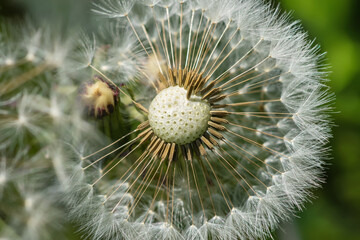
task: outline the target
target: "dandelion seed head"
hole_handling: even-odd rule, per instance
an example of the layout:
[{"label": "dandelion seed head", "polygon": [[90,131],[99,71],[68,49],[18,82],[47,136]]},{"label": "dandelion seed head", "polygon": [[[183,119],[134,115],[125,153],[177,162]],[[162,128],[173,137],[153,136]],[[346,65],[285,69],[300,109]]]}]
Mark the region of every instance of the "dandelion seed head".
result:
[{"label": "dandelion seed head", "polygon": [[[67,176],[61,175],[68,155],[60,151],[61,147],[57,139],[74,139],[90,124],[81,120],[82,114],[75,98],[76,89],[69,77],[69,73],[64,71],[67,60],[72,37],[66,38],[62,36],[56,27],[52,28],[45,24],[40,26],[27,19],[19,25],[10,21],[4,29],[1,25],[0,47],[0,71],[2,75],[0,86],[0,106],[1,110],[0,129],[0,149],[1,153],[0,168],[0,194],[2,213],[6,219],[6,224],[16,232],[17,238],[33,240],[40,239],[49,239],[56,235],[62,238],[62,227],[65,220],[64,211],[58,211],[61,207],[58,199],[60,188],[57,181],[69,182]],[[14,60],[14,64],[7,66],[3,65],[8,57]],[[3,31],[11,33],[6,38],[2,38]],[[53,165],[57,165],[54,172]],[[1,232],[6,236],[6,232]]]},{"label": "dandelion seed head", "polygon": [[[260,1],[231,0],[223,1],[158,1],[154,0],[138,1],[107,0],[96,4],[94,12],[111,19],[116,18],[107,39],[95,34],[91,54],[93,62],[82,70],[101,75],[105,79],[98,84],[117,85],[117,89],[128,107],[127,112],[140,122],[134,127],[125,128],[125,134],[109,145],[92,150],[81,159],[82,164],[81,173],[72,175],[74,180],[79,177],[78,183],[68,187],[73,216],[85,223],[84,229],[95,238],[106,238],[131,239],[135,237],[154,239],[208,239],[215,236],[219,239],[255,239],[269,237],[281,220],[287,220],[311,196],[310,189],[319,186],[321,179],[323,147],[330,135],[328,114],[331,110],[327,104],[332,101],[332,96],[322,82],[324,77],[318,62],[319,58],[318,48],[313,46],[296,22],[290,22],[288,14],[280,14],[280,10]],[[135,92],[121,87],[124,82],[133,84]],[[99,86],[88,92],[92,97],[100,89]]]}]

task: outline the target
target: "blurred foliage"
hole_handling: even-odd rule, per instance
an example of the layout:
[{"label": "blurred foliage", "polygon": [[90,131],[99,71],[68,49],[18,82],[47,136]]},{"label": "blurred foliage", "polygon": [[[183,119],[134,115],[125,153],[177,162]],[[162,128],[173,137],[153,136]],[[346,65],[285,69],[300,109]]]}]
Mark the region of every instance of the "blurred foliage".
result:
[{"label": "blurred foliage", "polygon": [[[327,52],[326,63],[330,66],[329,85],[336,94],[337,98],[335,106],[338,113],[334,114],[335,126],[333,130],[334,136],[330,144],[333,150],[332,158],[329,162],[326,181],[322,189],[315,192],[316,199],[311,203],[307,204],[305,212],[299,213],[299,218],[292,223],[290,227],[286,224],[282,229],[278,231],[276,239],[300,239],[313,240],[326,239],[330,240],[341,239],[360,239],[360,120],[360,30],[359,26],[360,18],[358,11],[360,7],[360,0],[273,0],[274,3],[279,2],[284,10],[293,12],[293,19],[301,19],[303,26],[309,33],[311,39],[316,38],[316,42],[320,44],[323,51]],[[90,5],[88,0],[0,0],[0,22],[5,19],[22,17],[29,14],[39,16],[40,21],[51,19],[66,18],[68,24],[90,25],[89,12]],[[77,239],[80,237],[70,234],[68,239]]]}]

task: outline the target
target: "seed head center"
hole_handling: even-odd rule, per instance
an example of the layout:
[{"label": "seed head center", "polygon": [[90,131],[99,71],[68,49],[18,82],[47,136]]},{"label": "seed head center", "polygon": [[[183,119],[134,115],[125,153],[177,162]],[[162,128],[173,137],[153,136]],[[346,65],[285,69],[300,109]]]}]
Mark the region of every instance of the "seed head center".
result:
[{"label": "seed head center", "polygon": [[177,86],[173,86],[165,89],[158,93],[158,94],[153,100],[150,105],[148,118],[150,125],[157,136],[166,142],[170,142],[178,144],[185,144],[190,143],[197,139],[206,131],[210,117],[210,105],[207,101],[201,100],[201,98],[193,94],[188,100],[186,96],[187,92],[184,88]]}]

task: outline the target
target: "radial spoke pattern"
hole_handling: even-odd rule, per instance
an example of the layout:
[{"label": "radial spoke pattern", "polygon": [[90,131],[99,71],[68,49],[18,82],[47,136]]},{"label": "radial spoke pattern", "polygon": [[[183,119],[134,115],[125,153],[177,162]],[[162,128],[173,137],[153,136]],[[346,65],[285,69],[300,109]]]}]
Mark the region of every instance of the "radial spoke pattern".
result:
[{"label": "radial spoke pattern", "polygon": [[[305,125],[310,123],[321,132],[311,113],[304,113],[304,109],[309,107],[308,102],[322,99],[317,94],[321,87],[320,83],[310,78],[300,81],[293,63],[300,65],[306,56],[296,56],[300,52],[290,50],[303,40],[304,35],[295,36],[296,40],[292,46],[286,37],[294,32],[293,25],[284,26],[283,30],[271,39],[270,35],[261,28],[264,24],[244,26],[240,24],[243,16],[235,11],[231,14],[215,14],[216,8],[237,7],[226,0],[223,7],[213,2],[208,9],[192,1],[149,1],[131,3],[127,1],[120,6],[123,12],[119,19],[128,35],[136,42],[138,52],[133,55],[125,54],[128,60],[134,59],[134,68],[139,74],[137,81],[140,90],[146,89],[145,96],[131,95],[118,86],[111,73],[94,62],[88,66],[111,84],[117,87],[124,98],[129,98],[135,108],[140,109],[146,119],[134,130],[107,146],[82,158],[83,164],[82,170],[88,177],[98,170],[97,177],[91,177],[90,187],[103,195],[102,206],[119,221],[120,226],[132,223],[136,226],[133,232],[138,232],[145,225],[151,230],[161,226],[168,228],[168,235],[176,236],[176,232],[191,234],[191,229],[196,228],[199,234],[207,239],[216,233],[217,221],[224,221],[240,239],[258,237],[268,233],[273,226],[265,221],[276,222],[287,216],[286,211],[290,212],[304,200],[308,188],[316,185],[316,176],[311,177],[308,173],[317,172],[315,165],[307,164],[303,158],[317,163],[316,150],[310,145],[327,136],[310,134]],[[152,99],[163,90],[174,87],[185,89],[187,102],[201,101],[211,106],[206,129],[195,140],[185,143],[169,142],[157,134],[158,130],[147,117],[151,112],[149,105]],[[119,6],[109,4],[113,1],[107,0],[105,5],[99,8],[98,12],[113,17]],[[248,9],[267,16],[271,19],[271,12],[266,8],[259,12],[255,11],[254,6],[244,4]],[[179,111],[180,120],[192,121],[195,116]],[[184,124],[181,129],[168,131],[192,131],[193,125]],[[297,143],[298,138],[303,135],[310,136],[312,141]],[[148,102],[141,102],[142,97],[149,98]],[[253,230],[241,232],[246,226]],[[161,118],[167,117],[166,108]],[[279,26],[274,23],[273,28],[280,28],[281,20]],[[298,148],[307,149],[299,153]],[[308,49],[307,55],[315,50]],[[320,111],[320,105],[313,111]],[[149,73],[147,66],[152,66]],[[156,229],[151,234],[158,234]],[[227,236],[224,229],[223,238]]]}]

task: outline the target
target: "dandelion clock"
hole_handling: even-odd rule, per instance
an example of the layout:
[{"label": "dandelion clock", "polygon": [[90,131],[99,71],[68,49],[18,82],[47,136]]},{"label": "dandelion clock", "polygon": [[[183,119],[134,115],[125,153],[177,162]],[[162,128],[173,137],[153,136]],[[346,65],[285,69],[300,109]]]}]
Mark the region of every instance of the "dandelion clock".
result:
[{"label": "dandelion clock", "polygon": [[[329,104],[334,98],[324,83],[326,79],[321,62],[323,55],[319,53],[319,47],[307,39],[307,35],[297,22],[291,22],[288,15],[281,14],[278,8],[257,0],[196,1],[154,0],[131,1],[127,0],[104,0],[94,2],[93,12],[98,15],[99,31],[81,39],[82,47],[73,53],[71,64],[79,83],[79,102],[85,103],[89,119],[95,122],[91,138],[82,132],[75,140],[67,139],[64,144],[68,162],[61,170],[67,178],[63,183],[66,192],[65,200],[70,208],[70,215],[88,237],[95,239],[260,239],[269,237],[280,221],[289,219],[311,196],[311,189],[318,187],[322,180],[323,160],[326,156],[325,146],[330,136]],[[93,136],[98,129],[100,136]]]}]

